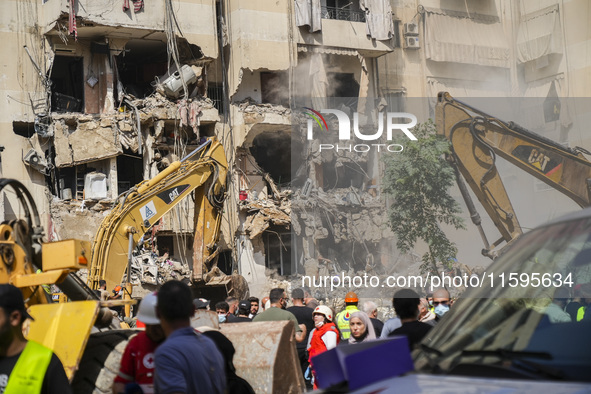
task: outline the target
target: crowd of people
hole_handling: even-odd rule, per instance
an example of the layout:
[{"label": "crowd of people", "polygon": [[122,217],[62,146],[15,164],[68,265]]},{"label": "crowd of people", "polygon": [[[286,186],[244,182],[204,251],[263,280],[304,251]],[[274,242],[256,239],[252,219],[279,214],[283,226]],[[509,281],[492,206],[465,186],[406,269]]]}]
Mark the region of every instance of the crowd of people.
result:
[{"label": "crowd of people", "polygon": [[[355,292],[346,293],[344,309],[337,312],[327,305],[322,305],[304,288],[293,289],[289,298],[284,288],[274,288],[264,298],[251,297],[242,301],[229,297],[213,306],[205,298],[194,298],[188,284],[173,280],[162,285],[157,293],[148,294],[140,303],[137,315],[138,327],[145,328],[130,339],[122,357],[119,371],[113,382],[112,391],[116,394],[197,392],[218,393],[255,393],[249,383],[238,375],[233,363],[235,349],[231,341],[223,335],[223,330],[201,328],[197,330],[190,325],[196,310],[214,310],[220,325],[238,323],[278,321],[292,321],[294,328],[294,339],[302,375],[308,389],[317,388],[320,377],[316,374],[315,357],[339,346],[353,346],[364,342],[396,336],[406,338],[410,350],[414,350],[449,310],[453,303],[448,291],[442,288],[423,296],[410,289],[400,289],[393,294],[392,303],[396,316],[385,321],[379,320],[377,304],[369,300],[361,303]],[[0,394],[27,392],[52,393],[72,393],[64,368],[58,357],[49,349],[24,337],[23,324],[26,319],[33,319],[27,312],[21,290],[9,284],[0,284]],[[580,285],[574,289],[581,294],[581,298],[571,299],[568,293],[559,288],[545,311],[545,317],[550,323],[588,320],[591,315],[591,285]],[[101,282],[100,297],[103,301],[120,298],[121,288],[109,293]]]},{"label": "crowd of people", "polygon": [[[219,324],[271,321],[290,321],[294,322],[296,347],[301,369],[308,389],[317,388],[317,378],[313,362],[313,357],[338,346],[347,346],[373,340],[396,336],[406,336],[410,350],[417,346],[427,333],[447,312],[452,303],[449,292],[443,288],[421,298],[414,290],[404,289],[395,292],[392,304],[397,316],[382,322],[378,317],[378,308],[375,302],[369,300],[364,302],[359,310],[359,299],[356,293],[350,292],[345,295],[345,308],[337,313],[327,305],[320,305],[318,301],[312,297],[307,289],[299,288],[293,289],[289,298],[284,289],[276,288],[270,291],[269,296],[262,299],[255,297],[240,301],[230,297],[218,303],[211,309],[217,312]],[[209,301],[197,298],[194,302],[196,308],[206,310],[209,306]]]},{"label": "crowd of people", "polygon": [[[394,293],[393,306],[398,316],[381,323],[375,302],[366,301],[359,310],[359,299],[355,293],[349,292],[345,298],[345,309],[336,314],[328,305],[321,305],[303,288],[294,289],[289,297],[284,289],[276,288],[261,300],[255,296],[242,301],[230,297],[212,307],[207,299],[199,298],[194,299],[190,287],[181,281],[169,281],[160,287],[157,293],[149,294],[141,301],[137,314],[138,326],[145,328],[130,339],[122,357],[119,371],[113,382],[112,391],[116,394],[197,392],[218,393],[255,393],[248,382],[237,375],[233,362],[235,348],[219,329],[193,329],[191,319],[198,308],[215,310],[220,324],[278,321],[293,321],[296,346],[302,373],[308,389],[317,388],[317,378],[314,366],[314,357],[338,346],[348,346],[396,335],[407,336],[410,348],[415,347],[450,307],[449,293],[442,288],[422,300],[414,290],[404,289]],[[63,366],[52,351],[32,341],[27,341],[22,334],[22,324],[28,316],[21,291],[11,285],[0,285],[0,393],[20,392],[19,388],[37,385],[41,393],[67,393],[71,391]],[[117,295],[103,294],[101,298],[108,299]],[[32,362],[39,362],[34,369],[29,368]]]}]

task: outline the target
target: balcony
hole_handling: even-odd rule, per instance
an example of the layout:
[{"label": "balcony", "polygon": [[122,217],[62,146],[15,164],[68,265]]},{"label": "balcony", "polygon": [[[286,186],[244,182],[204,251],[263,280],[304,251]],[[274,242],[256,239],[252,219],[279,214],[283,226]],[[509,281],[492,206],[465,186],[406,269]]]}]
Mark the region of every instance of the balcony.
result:
[{"label": "balcony", "polygon": [[365,23],[365,12],[361,11],[349,10],[344,8],[323,6],[321,9],[321,15],[322,19],[327,19],[348,21],[353,22],[360,22]]},{"label": "balcony", "polygon": [[312,33],[306,28],[296,28],[295,32],[297,39],[297,44],[303,44],[307,46],[317,46],[320,48],[330,48],[337,49],[354,50],[366,57],[377,57],[389,52],[392,52],[395,46],[395,40],[387,40],[381,41],[372,39],[367,36],[366,17],[365,12],[360,10],[350,9],[343,7],[335,7],[321,6],[322,30]]}]

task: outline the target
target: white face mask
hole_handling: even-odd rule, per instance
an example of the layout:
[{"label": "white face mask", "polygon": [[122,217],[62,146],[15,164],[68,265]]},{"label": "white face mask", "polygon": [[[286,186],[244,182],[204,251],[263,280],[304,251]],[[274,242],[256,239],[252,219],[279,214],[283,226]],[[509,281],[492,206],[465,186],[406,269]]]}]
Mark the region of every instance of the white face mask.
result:
[{"label": "white face mask", "polygon": [[449,311],[449,307],[448,305],[440,304],[435,307],[434,311],[437,316],[441,318],[446,313]]},{"label": "white face mask", "polygon": [[326,323],[323,321],[316,321],[315,323],[315,327],[319,329],[320,328]]}]

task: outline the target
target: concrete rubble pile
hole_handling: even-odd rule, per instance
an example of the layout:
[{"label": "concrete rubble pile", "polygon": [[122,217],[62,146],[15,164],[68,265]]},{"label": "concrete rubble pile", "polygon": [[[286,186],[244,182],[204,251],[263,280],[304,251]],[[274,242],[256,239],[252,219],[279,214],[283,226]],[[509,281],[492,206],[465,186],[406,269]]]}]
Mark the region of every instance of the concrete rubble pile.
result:
[{"label": "concrete rubble pile", "polygon": [[132,266],[131,281],[133,285],[159,285],[173,279],[176,280],[191,279],[191,272],[188,266],[180,262],[169,259],[167,254],[160,257],[150,251],[145,251],[132,257]]},{"label": "concrete rubble pile", "polygon": [[[250,238],[253,239],[261,235],[271,224],[283,226],[289,228],[291,219],[290,218],[291,207],[289,202],[284,198],[277,201],[272,199],[249,201],[241,201],[239,207],[241,211],[245,211],[248,215],[243,228],[248,233]],[[282,196],[290,192],[282,192]]]},{"label": "concrete rubble pile", "polygon": [[255,123],[248,121],[249,116],[256,118],[257,114],[260,115],[267,113],[273,113],[287,117],[291,116],[291,110],[285,106],[265,103],[262,104],[253,99],[249,97],[245,99],[236,103],[239,109],[244,115],[245,119],[245,123]]},{"label": "concrete rubble pile", "polygon": [[243,230],[249,235],[250,239],[254,239],[260,236],[271,225],[285,226],[286,230],[290,228],[291,220],[291,203],[290,198],[292,193],[290,189],[279,191],[269,174],[265,173],[263,176],[272,191],[271,197],[266,193],[262,193],[254,199],[247,199],[239,202],[239,209],[246,214],[246,219],[243,225]]},{"label": "concrete rubble pile", "polygon": [[317,189],[315,195],[311,198],[306,198],[298,194],[293,197],[292,204],[295,213],[293,217],[301,219],[306,236],[311,236],[315,239],[325,239],[331,234],[337,244],[343,241],[352,240],[378,242],[388,235],[387,218],[383,213],[383,208],[379,201],[368,193],[360,193],[354,187],[342,189],[335,189],[329,192],[325,192],[321,189]]},{"label": "concrete rubble pile", "polygon": [[[138,99],[124,94],[118,111],[105,112],[99,115],[85,114],[74,112],[52,113],[50,122],[40,138],[35,134],[36,139],[42,138],[45,144],[47,138],[51,138],[55,149],[55,157],[53,165],[58,168],[71,166],[116,156],[122,154],[125,148],[135,153],[142,152],[142,148],[150,150],[153,143],[166,142],[173,143],[174,140],[168,142],[163,134],[166,120],[177,122],[180,130],[184,128],[193,130],[194,138],[199,138],[200,118],[204,111],[208,111],[208,117],[217,112],[211,99],[199,96],[176,100],[170,98],[156,91],[145,98]],[[39,157],[45,157],[37,143],[32,143]],[[154,128],[154,133],[140,132]],[[220,120],[217,115],[209,120]],[[46,168],[37,168],[43,172],[47,172]]]}]

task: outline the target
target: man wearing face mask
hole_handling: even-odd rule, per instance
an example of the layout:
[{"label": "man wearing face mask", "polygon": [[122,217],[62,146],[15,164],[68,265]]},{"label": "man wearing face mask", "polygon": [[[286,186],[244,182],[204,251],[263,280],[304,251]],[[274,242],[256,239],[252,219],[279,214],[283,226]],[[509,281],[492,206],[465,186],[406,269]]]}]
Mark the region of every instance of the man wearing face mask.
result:
[{"label": "man wearing face mask", "polygon": [[216,303],[215,308],[218,315],[218,320],[220,324],[227,322],[227,318],[229,314],[229,306],[227,302],[223,301]]},{"label": "man wearing face mask", "polygon": [[449,311],[450,305],[450,294],[445,288],[441,288],[434,291],[433,296],[433,302],[434,312],[436,316],[435,319],[436,322],[439,322],[444,315]]},{"label": "man wearing face mask", "polygon": [[428,305],[429,310],[434,313],[433,300],[433,294],[431,293],[427,293],[426,298]]}]

